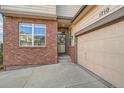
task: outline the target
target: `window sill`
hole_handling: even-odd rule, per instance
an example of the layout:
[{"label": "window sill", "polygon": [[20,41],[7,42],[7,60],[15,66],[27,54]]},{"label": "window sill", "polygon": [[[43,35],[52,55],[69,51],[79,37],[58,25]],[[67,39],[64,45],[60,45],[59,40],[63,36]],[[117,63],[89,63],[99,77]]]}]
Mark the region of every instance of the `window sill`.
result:
[{"label": "window sill", "polygon": [[19,48],[48,48],[45,46],[19,46]]}]

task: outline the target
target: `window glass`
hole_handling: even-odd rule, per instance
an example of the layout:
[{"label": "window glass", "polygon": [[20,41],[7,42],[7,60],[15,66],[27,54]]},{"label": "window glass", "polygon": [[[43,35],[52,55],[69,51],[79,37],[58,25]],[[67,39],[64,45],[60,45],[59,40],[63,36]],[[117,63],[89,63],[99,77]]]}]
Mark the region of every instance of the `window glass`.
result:
[{"label": "window glass", "polygon": [[23,46],[32,46],[32,36],[30,35],[21,35],[20,38],[20,45]]},{"label": "window glass", "polygon": [[45,35],[45,28],[35,28],[34,30],[34,34],[37,34],[35,35],[40,34]]},{"label": "window glass", "polygon": [[20,33],[23,34],[32,34],[32,24],[21,23],[20,26]]},{"label": "window glass", "polygon": [[46,25],[44,24],[35,24],[34,23],[35,27],[40,28],[46,28]]},{"label": "window glass", "polygon": [[35,36],[34,37],[34,45],[44,45],[45,43],[45,36],[39,36],[41,35],[37,36],[39,35]]},{"label": "window glass", "polygon": [[37,24],[38,25],[34,25],[34,34],[40,34],[45,35],[46,26],[45,25],[41,25]]},{"label": "window glass", "polygon": [[19,24],[20,38],[20,46],[44,46],[45,45],[46,31],[46,25],[42,24],[31,24],[25,23],[21,23]]}]

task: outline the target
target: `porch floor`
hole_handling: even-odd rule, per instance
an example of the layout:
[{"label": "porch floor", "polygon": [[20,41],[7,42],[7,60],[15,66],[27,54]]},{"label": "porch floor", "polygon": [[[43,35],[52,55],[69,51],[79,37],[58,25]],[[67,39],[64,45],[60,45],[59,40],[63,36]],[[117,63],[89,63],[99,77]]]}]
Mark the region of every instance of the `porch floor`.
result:
[{"label": "porch floor", "polygon": [[0,87],[27,87],[47,88],[59,88],[57,87],[64,88],[73,88],[71,87],[80,88],[106,88],[107,86],[102,82],[98,79],[89,74],[86,70],[83,69],[79,66],[73,63],[71,63],[70,57],[66,55],[65,57],[64,55],[59,57],[59,62],[58,64],[48,65],[43,66],[35,67],[28,68],[15,70],[9,71],[0,72]]}]

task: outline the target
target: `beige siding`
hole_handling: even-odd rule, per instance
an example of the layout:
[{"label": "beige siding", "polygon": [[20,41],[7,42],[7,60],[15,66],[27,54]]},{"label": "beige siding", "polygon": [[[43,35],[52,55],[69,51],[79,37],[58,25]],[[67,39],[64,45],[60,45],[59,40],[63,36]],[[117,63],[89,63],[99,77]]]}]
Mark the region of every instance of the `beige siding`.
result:
[{"label": "beige siding", "polygon": [[[118,5],[100,5],[102,6],[97,6],[93,9],[91,10],[93,11],[91,11],[83,18],[76,24],[73,26],[71,32],[72,30],[72,36],[74,37],[74,34],[84,28],[90,25],[99,20],[112,13],[115,11],[116,11],[124,6]],[[99,17],[99,13],[106,8],[109,7],[110,9],[109,13],[108,13],[101,17]],[[72,47],[74,44],[74,39],[72,41]]]},{"label": "beige siding", "polygon": [[0,12],[8,14],[15,14],[22,15],[20,14],[27,15],[42,16],[50,17],[63,16],[70,17],[74,17],[78,11],[81,7],[83,5],[56,5],[58,6],[54,5],[1,5],[0,8]]},{"label": "beige siding", "polygon": [[27,14],[31,15],[32,13],[32,15],[37,14],[38,16],[38,14],[42,16],[42,15],[47,14],[52,16],[53,15],[57,16],[56,15],[56,5],[4,5],[0,6],[0,11],[5,12],[3,13],[7,13],[22,14]]},{"label": "beige siding", "polygon": [[87,68],[100,76],[104,79],[116,86],[119,87],[124,87],[124,21],[122,21],[120,22],[106,27],[83,35],[78,37],[78,63],[83,66]]},{"label": "beige siding", "polygon": [[83,5],[57,5],[57,16],[63,16],[70,17],[74,17],[75,15],[81,7]]}]

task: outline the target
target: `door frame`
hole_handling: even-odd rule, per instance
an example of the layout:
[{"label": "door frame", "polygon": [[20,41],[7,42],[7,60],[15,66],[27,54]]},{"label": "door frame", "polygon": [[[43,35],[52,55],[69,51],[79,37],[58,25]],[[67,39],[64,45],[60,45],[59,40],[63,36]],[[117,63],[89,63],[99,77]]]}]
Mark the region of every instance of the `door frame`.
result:
[{"label": "door frame", "polygon": [[[61,54],[65,54],[66,53],[66,34],[61,33],[63,34],[58,34],[57,32],[57,48],[58,52],[56,53]],[[61,53],[59,53],[59,46],[58,39],[58,35],[65,35],[64,41],[65,41],[63,45],[65,46],[64,51],[65,49],[65,52]]]}]

